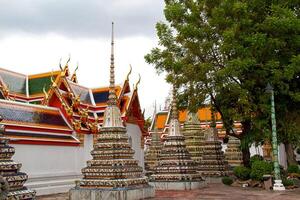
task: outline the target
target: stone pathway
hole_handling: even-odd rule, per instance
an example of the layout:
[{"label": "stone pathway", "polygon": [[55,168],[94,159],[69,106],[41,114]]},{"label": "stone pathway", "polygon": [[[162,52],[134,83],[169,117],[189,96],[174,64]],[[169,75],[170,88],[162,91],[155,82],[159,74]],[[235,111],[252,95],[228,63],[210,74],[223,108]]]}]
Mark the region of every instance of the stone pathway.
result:
[{"label": "stone pathway", "polygon": [[[259,189],[247,188],[234,187],[226,186],[222,184],[210,184],[208,187],[200,189],[189,191],[156,191],[156,198],[151,198],[151,200],[174,200],[172,199],[181,200],[193,200],[197,199],[202,200],[262,200],[300,200],[300,188],[292,190],[288,190],[283,192],[279,192],[267,191]],[[36,199],[39,200],[68,200],[68,193],[53,195],[45,196],[41,196]]]}]

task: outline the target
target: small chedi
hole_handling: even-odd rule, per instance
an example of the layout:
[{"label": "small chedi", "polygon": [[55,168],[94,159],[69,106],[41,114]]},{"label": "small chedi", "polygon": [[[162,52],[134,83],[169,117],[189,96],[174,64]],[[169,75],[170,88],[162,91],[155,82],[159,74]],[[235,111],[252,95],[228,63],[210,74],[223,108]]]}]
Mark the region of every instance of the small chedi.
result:
[{"label": "small chedi", "polygon": [[117,105],[117,98],[115,88],[114,71],[113,34],[112,37],[112,48],[110,72],[110,85],[108,105],[105,111],[103,125],[98,136],[98,139],[91,153],[93,159],[87,162],[87,167],[82,169],[83,179],[78,182],[76,187],[70,190],[70,200],[93,199],[112,199],[117,200],[130,199],[132,200],[153,197],[155,194],[153,188],[148,183],[147,177],[143,176],[143,169],[138,165],[138,161],[133,159],[134,151],[132,150],[128,140],[128,136],[122,121],[119,107]]},{"label": "small chedi", "polygon": [[[221,142],[217,140],[216,135],[216,131],[218,131],[214,128],[210,128],[206,130],[205,134],[207,137],[205,142],[204,143],[204,147],[203,151],[202,160],[200,161],[198,169],[201,175],[205,178],[207,182],[213,182],[215,181],[220,182],[219,177],[221,177],[227,175],[228,166],[223,152],[222,149]],[[213,178],[218,178],[216,179]]]},{"label": "small chedi", "polygon": [[4,136],[4,127],[2,124],[0,127],[0,185],[1,186],[0,191],[1,191],[0,195],[0,199],[9,200],[28,200],[35,199],[35,191],[30,190],[23,186],[25,182],[26,182],[28,178],[27,174],[20,172],[20,167],[21,169],[22,164],[14,162],[11,157],[15,154],[15,149],[11,146],[8,145],[9,139]]},{"label": "small chedi", "polygon": [[190,112],[189,111],[186,122],[184,123],[183,130],[183,134],[185,138],[186,147],[190,154],[192,159],[198,163],[201,161],[203,153],[205,137],[204,134],[204,129],[201,128],[200,123],[200,122],[196,113]]},{"label": "small chedi", "polygon": [[173,87],[172,114],[169,127],[169,133],[165,140],[161,153],[159,157],[159,161],[158,165],[154,169],[154,174],[150,175],[151,184],[155,186],[156,189],[161,190],[168,190],[172,189],[181,190],[187,190],[201,187],[205,184],[197,170],[197,163],[191,159],[191,157],[186,147],[185,143],[185,139],[180,131],[180,127],[178,117],[175,94],[175,88]]},{"label": "small chedi", "polygon": [[149,145],[148,149],[145,153],[145,165],[146,175],[148,176],[152,174],[153,174],[154,167],[158,165],[159,160],[159,156],[161,152],[162,148],[162,144],[161,140],[160,135],[157,131],[157,129],[156,127],[154,131],[151,135],[151,141]]},{"label": "small chedi", "polygon": [[225,159],[228,163],[231,168],[238,166],[241,166],[243,162],[242,159],[242,153],[240,147],[240,140],[232,136],[229,136],[227,145],[227,149],[225,151]]}]

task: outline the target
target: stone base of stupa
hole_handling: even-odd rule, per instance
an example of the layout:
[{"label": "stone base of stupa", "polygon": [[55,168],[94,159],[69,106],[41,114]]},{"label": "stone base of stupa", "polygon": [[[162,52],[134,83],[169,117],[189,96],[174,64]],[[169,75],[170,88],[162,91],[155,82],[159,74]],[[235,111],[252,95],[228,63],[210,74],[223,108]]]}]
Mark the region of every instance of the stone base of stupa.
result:
[{"label": "stone base of stupa", "polygon": [[153,186],[155,189],[156,190],[191,190],[205,187],[206,186],[206,182],[204,181],[186,181],[170,182],[154,181],[150,181],[149,184]]},{"label": "stone base of stupa", "polygon": [[155,195],[155,191],[153,187],[151,186],[145,186],[147,187],[135,188],[126,188],[106,189],[84,188],[76,188],[78,187],[72,188],[69,192],[69,200],[96,200],[100,199],[119,200],[137,200],[154,197]]},{"label": "stone base of stupa", "polygon": [[216,183],[222,183],[222,178],[224,177],[204,177],[205,181],[207,184]]}]

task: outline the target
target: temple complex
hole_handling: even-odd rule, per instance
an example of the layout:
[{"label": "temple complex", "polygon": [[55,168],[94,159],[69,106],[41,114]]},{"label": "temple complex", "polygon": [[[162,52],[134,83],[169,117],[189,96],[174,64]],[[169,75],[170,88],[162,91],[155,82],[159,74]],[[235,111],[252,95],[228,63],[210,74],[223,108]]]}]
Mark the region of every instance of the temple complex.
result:
[{"label": "temple complex", "polygon": [[186,147],[190,154],[192,159],[198,163],[201,161],[203,153],[205,137],[204,134],[205,129],[202,128],[200,122],[196,113],[190,112],[189,112],[187,116],[187,120],[184,122],[183,129],[183,134],[185,138]]},{"label": "temple complex", "polygon": [[[98,129],[103,125],[104,112],[108,104],[109,86],[94,88],[88,88],[81,85],[77,79],[77,69],[72,73],[70,69],[70,59],[63,65],[59,63],[59,69],[54,71],[30,75],[23,74],[0,68],[0,115],[4,118],[1,123],[5,125],[5,137],[10,138],[10,144],[17,150],[14,159],[23,164],[22,168],[28,175],[28,180],[25,184],[28,188],[36,190],[37,195],[42,195],[66,192],[71,188],[75,186],[74,181],[81,177],[81,169],[85,166],[85,162],[92,158],[90,152],[97,141]],[[121,114],[121,118],[131,142],[131,146],[134,151],[134,159],[138,161],[138,165],[144,168],[144,138],[149,134],[144,125],[145,122],[139,99],[139,81],[135,83],[133,88],[130,79],[131,69],[125,76],[121,83],[115,85],[117,100],[117,106],[120,110]],[[37,166],[36,162],[37,157],[40,161]],[[103,75],[99,74],[99,79],[103,78]]]},{"label": "temple complex", "polygon": [[241,166],[243,163],[242,157],[242,153],[240,147],[240,140],[232,136],[229,136],[227,146],[227,148],[225,152],[225,158],[231,168],[238,166]]},{"label": "temple complex", "polygon": [[165,139],[165,141],[159,157],[160,159],[157,166],[154,169],[154,173],[150,177],[151,184],[155,186],[156,189],[161,190],[168,190],[172,189],[181,190],[186,190],[198,188],[204,185],[204,182],[201,177],[196,171],[197,167],[196,162],[192,160],[190,155],[186,147],[185,143],[185,139],[180,130],[180,125],[178,119],[177,105],[175,94],[176,96],[176,91],[174,87],[173,91],[172,110],[172,114],[170,124],[170,128],[169,133]]},{"label": "temple complex", "polygon": [[[161,140],[160,135],[157,130],[157,127],[151,134],[151,140],[147,150],[146,149],[145,156],[145,165],[146,175],[150,176],[149,175],[153,174],[154,167],[158,165],[159,160],[159,156],[161,152],[162,148],[162,144]],[[156,113],[156,108],[155,111],[154,113]]]},{"label": "temple complex", "polygon": [[93,151],[91,152],[93,159],[87,162],[87,167],[82,169],[83,179],[79,181],[75,188],[70,190],[70,200],[93,199],[114,199],[118,200],[125,199],[140,199],[152,197],[154,196],[154,190],[148,183],[147,177],[143,176],[143,171],[142,167],[138,166],[138,161],[133,158],[134,152],[129,143],[127,134],[121,118],[121,113],[119,108],[117,105],[117,97],[115,89],[114,58],[114,54],[113,23],[112,26],[112,32],[110,76],[110,85],[109,90],[108,105],[105,110],[103,125],[98,136],[98,140],[94,147]]},{"label": "temple complex", "polygon": [[13,161],[12,158],[15,152],[15,149],[7,143],[11,140],[3,135],[4,131],[4,127],[2,124],[0,127],[0,177],[3,177],[3,182],[7,185],[6,189],[1,189],[0,199],[6,199],[11,200],[9,199],[28,200],[35,199],[35,191],[30,190],[25,187],[24,184],[27,181],[28,177],[26,173],[20,172],[21,164]]}]

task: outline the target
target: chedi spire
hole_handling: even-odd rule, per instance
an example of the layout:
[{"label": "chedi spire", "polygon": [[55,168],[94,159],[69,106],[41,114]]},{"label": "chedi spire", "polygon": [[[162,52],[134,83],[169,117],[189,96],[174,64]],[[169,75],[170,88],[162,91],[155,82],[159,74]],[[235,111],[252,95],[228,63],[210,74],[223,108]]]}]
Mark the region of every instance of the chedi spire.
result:
[{"label": "chedi spire", "polygon": [[82,169],[83,179],[79,181],[76,187],[70,190],[70,200],[93,199],[113,199],[117,200],[150,198],[154,196],[154,189],[148,185],[148,180],[143,174],[143,169],[138,165],[138,161],[133,158],[134,154],[134,151],[129,143],[128,138],[127,131],[122,122],[120,110],[117,104],[117,99],[115,89],[114,43],[113,24],[112,22],[111,60],[110,71],[109,99],[107,108],[105,109],[103,125],[98,135],[98,139],[91,152],[92,160],[87,161],[87,167]]}]

